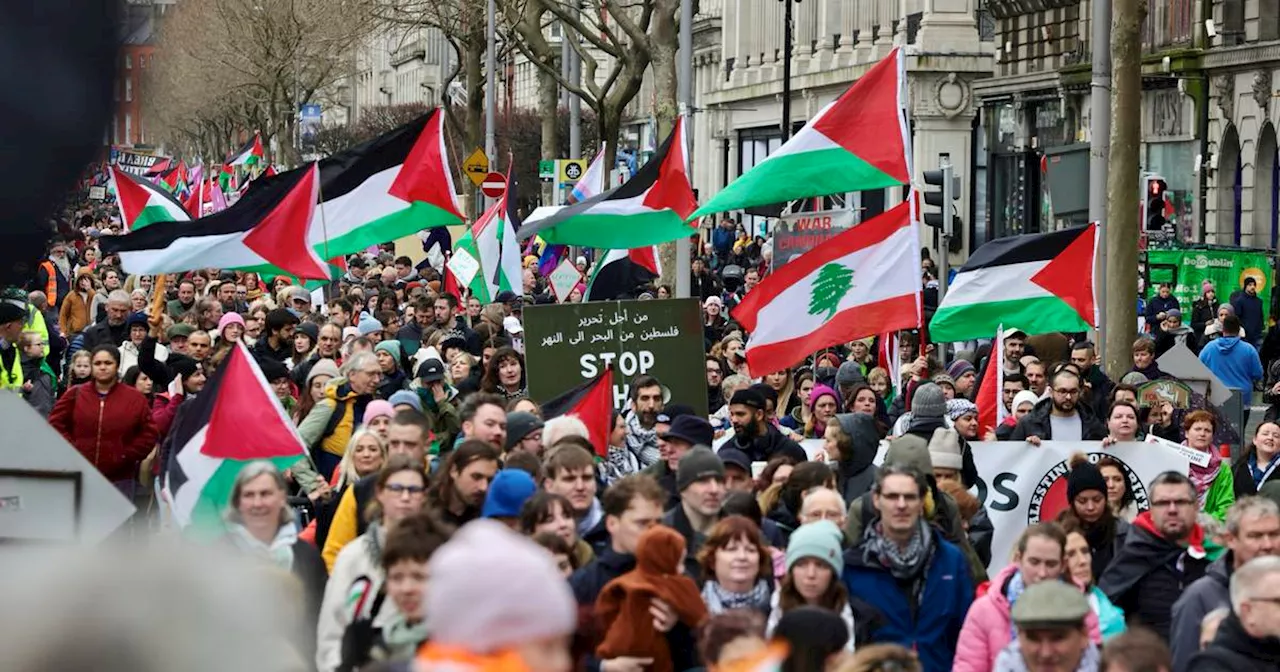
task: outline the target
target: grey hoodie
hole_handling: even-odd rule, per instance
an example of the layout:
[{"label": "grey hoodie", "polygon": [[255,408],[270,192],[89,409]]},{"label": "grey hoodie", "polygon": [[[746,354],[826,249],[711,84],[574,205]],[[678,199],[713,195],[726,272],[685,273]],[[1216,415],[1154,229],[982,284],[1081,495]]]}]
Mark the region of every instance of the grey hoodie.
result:
[{"label": "grey hoodie", "polygon": [[842,455],[840,460],[835,466],[837,477],[837,489],[846,502],[851,502],[870,490],[874,484],[878,471],[873,463],[876,456],[880,440],[874,416],[863,413],[843,413],[835,416],[842,432],[851,437],[852,449],[850,455]]},{"label": "grey hoodie", "polygon": [[1199,649],[1199,643],[1201,623],[1205,615],[1217,608],[1230,606],[1229,583],[1234,560],[1233,555],[1229,550],[1208,566],[1204,576],[1190,584],[1172,607],[1172,620],[1170,634],[1170,641],[1174,664],[1173,672],[1187,672],[1192,657]]}]

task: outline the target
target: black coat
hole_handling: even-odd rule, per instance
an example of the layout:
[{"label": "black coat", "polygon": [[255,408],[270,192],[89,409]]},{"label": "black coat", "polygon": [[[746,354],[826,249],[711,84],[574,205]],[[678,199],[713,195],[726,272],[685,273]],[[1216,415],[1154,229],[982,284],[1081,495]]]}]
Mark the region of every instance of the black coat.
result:
[{"label": "black coat", "polygon": [[697,559],[703,539],[699,538],[686,514],[682,505],[678,505],[665,513],[661,523],[680,533],[684,537],[686,544],[686,551],[684,563],[685,569],[685,574],[701,586],[701,565]]},{"label": "black coat", "polygon": [[766,432],[761,436],[757,436],[747,444],[741,444],[736,436],[727,445],[741,450],[753,461],[767,461],[775,457],[783,455],[791,457],[798,462],[808,461],[808,455],[800,445],[784,435],[772,424],[766,422]]},{"label": "black coat", "polygon": [[[1140,517],[1130,528],[1124,545],[1098,580],[1098,586],[1114,604],[1123,610],[1129,622],[1147,626],[1168,642],[1172,621],[1172,607],[1187,586],[1203,576],[1210,562],[1205,557],[1194,558],[1181,546],[1165,539],[1150,527],[1149,517]],[[1178,570],[1178,561],[1182,558],[1182,569]]]},{"label": "black coat", "polygon": [[634,569],[636,565],[636,559],[634,555],[621,554],[608,547],[587,565],[575,571],[568,581],[577,602],[584,606],[594,606],[605,585],[624,574]]},{"label": "black coat", "polygon": [[1251,636],[1244,629],[1237,614],[1233,612],[1223,620],[1211,645],[1205,650],[1195,655],[1191,660],[1189,669],[1199,672],[1273,672],[1280,669],[1280,639],[1276,638],[1258,639]]},{"label": "black coat", "polygon": [[[1010,441],[1022,441],[1031,436],[1037,436],[1044,440],[1052,440],[1050,417],[1053,399],[1046,398],[1037,403],[1035,407],[1018,422],[1010,436]],[[1098,418],[1088,404],[1077,403],[1076,409],[1082,424],[1081,439],[1087,441],[1101,440],[1109,434],[1106,427]]]}]

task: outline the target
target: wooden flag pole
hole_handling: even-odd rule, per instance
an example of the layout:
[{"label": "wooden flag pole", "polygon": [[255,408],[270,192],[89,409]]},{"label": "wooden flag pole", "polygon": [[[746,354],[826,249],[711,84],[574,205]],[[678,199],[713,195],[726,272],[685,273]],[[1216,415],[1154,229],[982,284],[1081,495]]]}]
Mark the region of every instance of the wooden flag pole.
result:
[{"label": "wooden flag pole", "polygon": [[154,330],[158,330],[162,326],[166,307],[166,303],[165,299],[167,278],[167,274],[157,274],[154,279],[153,286],[153,293],[148,322]]}]

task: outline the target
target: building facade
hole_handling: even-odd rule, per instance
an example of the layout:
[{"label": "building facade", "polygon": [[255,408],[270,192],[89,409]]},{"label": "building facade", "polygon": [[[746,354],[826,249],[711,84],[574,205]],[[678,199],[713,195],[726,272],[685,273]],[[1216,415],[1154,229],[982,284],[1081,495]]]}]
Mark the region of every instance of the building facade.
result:
[{"label": "building facade", "polygon": [[326,123],[342,123],[347,120],[359,121],[363,109],[416,103],[435,104],[442,100],[445,81],[455,59],[453,51],[443,33],[435,28],[417,27],[400,29],[386,28],[372,33],[356,49],[354,72],[338,87],[338,110],[326,110]]},{"label": "building facade", "polygon": [[113,110],[111,122],[104,134],[104,145],[124,147],[150,147],[149,125],[144,117],[144,97],[148,70],[154,67],[156,55],[155,36],[158,22],[174,0],[131,0],[123,6],[119,30],[121,45],[117,58],[117,73],[113,88]]}]

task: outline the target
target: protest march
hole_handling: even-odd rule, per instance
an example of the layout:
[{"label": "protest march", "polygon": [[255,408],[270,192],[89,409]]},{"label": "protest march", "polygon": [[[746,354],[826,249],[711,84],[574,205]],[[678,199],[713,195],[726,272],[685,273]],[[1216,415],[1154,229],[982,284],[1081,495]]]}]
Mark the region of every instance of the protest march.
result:
[{"label": "protest march", "polygon": [[[277,164],[259,134],[223,160],[103,161],[88,168],[105,199],[70,198],[31,277],[0,295],[0,416],[70,448],[88,506],[120,511],[93,545],[146,547],[157,557],[119,570],[142,577],[140,594],[212,606],[227,586],[181,571],[226,562],[256,578],[241,621],[202,629],[210,647],[265,640],[251,661],[221,669],[680,672],[691,670],[1002,672],[1280,670],[1280,347],[1269,258],[1198,265],[1182,250],[1162,265],[1182,270],[1139,291],[1098,280],[1098,224],[997,238],[978,247],[949,274],[925,241],[902,99],[903,50],[895,48],[770,155],[713,195],[693,193],[682,120],[623,184],[609,187],[599,166],[589,166],[571,204],[534,211],[516,188],[537,183],[509,171],[478,217],[464,215],[442,108],[363,143],[292,167]],[[6,540],[58,545],[84,542],[81,500],[34,466],[5,457],[0,506]],[[749,231],[734,214],[762,205],[901,186],[901,199],[869,218],[784,215],[777,230]],[[1133,331],[1124,366],[1107,368],[1099,348],[1106,330]],[[1099,324],[1105,301],[1141,302],[1138,324]],[[678,240],[692,247],[687,266],[663,268],[661,248]],[[83,623],[116,618],[71,607]],[[177,628],[182,618],[154,615],[151,623]]]}]

